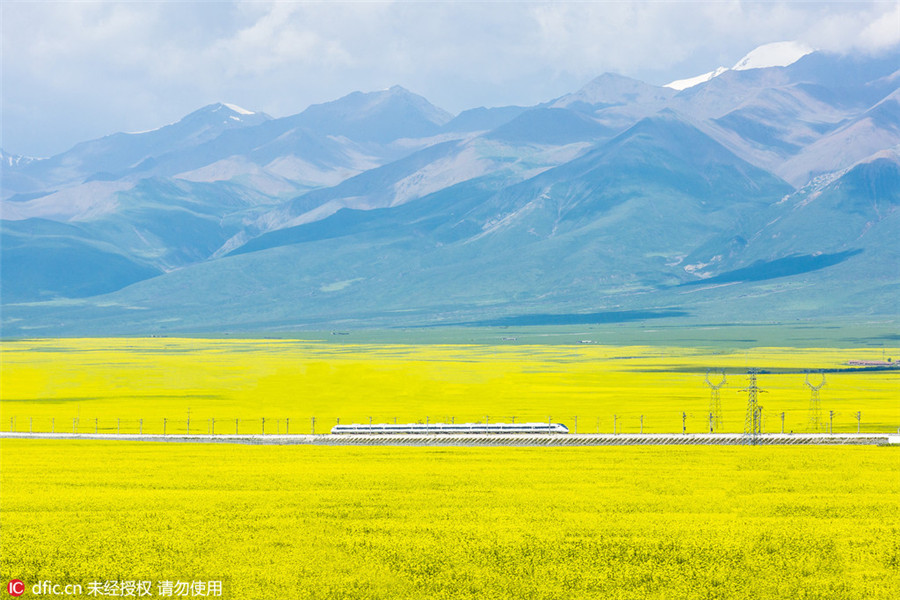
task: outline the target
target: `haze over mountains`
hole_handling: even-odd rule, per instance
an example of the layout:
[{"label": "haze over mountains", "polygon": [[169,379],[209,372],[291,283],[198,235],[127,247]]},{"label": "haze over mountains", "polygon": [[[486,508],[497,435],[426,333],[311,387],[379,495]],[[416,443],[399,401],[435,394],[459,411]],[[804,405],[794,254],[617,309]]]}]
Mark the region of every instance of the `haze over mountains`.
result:
[{"label": "haze over mountains", "polygon": [[122,133],[84,142],[52,158],[35,159],[2,153],[2,324],[4,336],[126,334],[465,323],[582,322],[656,317],[714,322],[897,317],[900,276],[900,83],[900,51],[874,57],[829,55],[788,44],[757,49],[732,69],[659,87],[614,74],[603,74],[573,93],[530,107],[476,108],[453,116],[402,87],[348,96],[281,119],[228,104],[207,105],[175,123],[148,132]]}]

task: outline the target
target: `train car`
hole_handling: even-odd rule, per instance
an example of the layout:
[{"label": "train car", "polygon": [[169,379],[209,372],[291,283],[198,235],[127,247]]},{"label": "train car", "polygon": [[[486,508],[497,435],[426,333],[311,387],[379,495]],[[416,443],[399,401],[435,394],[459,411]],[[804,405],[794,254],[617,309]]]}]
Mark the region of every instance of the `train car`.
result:
[{"label": "train car", "polygon": [[383,435],[404,434],[433,435],[456,434],[565,434],[570,432],[565,425],[558,423],[493,423],[489,424],[473,423],[456,424],[452,423],[412,423],[408,424],[356,424],[336,425],[331,429],[331,434]]}]

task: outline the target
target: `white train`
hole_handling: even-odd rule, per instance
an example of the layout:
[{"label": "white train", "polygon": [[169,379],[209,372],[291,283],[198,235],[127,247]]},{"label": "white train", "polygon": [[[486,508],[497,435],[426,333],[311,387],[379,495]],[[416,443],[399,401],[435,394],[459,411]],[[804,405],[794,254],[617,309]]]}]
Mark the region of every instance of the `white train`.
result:
[{"label": "white train", "polygon": [[408,424],[359,424],[337,425],[332,428],[331,434],[361,434],[372,435],[395,434],[539,434],[566,434],[570,431],[565,425],[558,423],[493,423],[489,424],[473,423],[454,424],[440,423],[422,424],[418,422]]}]

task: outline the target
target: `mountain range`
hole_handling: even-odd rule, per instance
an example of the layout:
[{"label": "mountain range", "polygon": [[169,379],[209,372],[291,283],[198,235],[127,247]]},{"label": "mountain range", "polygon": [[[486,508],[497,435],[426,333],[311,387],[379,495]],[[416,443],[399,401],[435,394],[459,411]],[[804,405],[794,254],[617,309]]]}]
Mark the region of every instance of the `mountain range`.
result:
[{"label": "mountain range", "polygon": [[207,106],[154,131],[115,134],[79,144],[57,156],[39,160],[1,152],[0,295],[4,336],[151,334],[178,332],[284,331],[308,328],[616,321],[653,318],[708,322],[897,318],[900,276],[900,53],[836,55],[778,44],[754,50],[734,67],[659,87],[615,74],[603,74],[575,92],[534,106],[480,107],[452,115],[402,87],[350,95],[281,119],[226,103]]}]

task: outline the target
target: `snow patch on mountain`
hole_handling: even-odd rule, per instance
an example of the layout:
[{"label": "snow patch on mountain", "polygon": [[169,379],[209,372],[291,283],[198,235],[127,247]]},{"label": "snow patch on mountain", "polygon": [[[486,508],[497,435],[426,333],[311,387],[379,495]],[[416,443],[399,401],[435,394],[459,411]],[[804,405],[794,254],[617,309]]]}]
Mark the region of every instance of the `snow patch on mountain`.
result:
[{"label": "snow patch on mountain", "polygon": [[227,119],[243,124],[244,120],[240,117],[258,115],[263,118],[258,122],[271,118],[263,113],[258,113],[248,110],[236,105],[227,103],[215,103],[201,108],[181,119],[155,128],[140,131],[124,132],[127,135],[140,135],[160,131],[173,126],[192,120],[214,117],[214,121],[221,116],[219,113],[223,113]]},{"label": "snow patch on mountain", "polygon": [[813,52],[813,48],[801,42],[793,41],[772,43],[761,46],[750,52],[733,66],[732,70],[744,70],[773,67],[784,67],[794,63],[804,56]]},{"label": "snow patch on mountain", "polygon": [[728,69],[724,67],[720,67],[715,70],[704,74],[689,78],[673,81],[665,85],[665,87],[680,91],[709,81],[727,71]]},{"label": "snow patch on mountain", "polygon": [[704,74],[689,78],[673,81],[663,86],[680,91],[707,82],[730,70],[738,71],[763,68],[788,66],[796,62],[803,57],[815,51],[813,48],[801,42],[793,41],[771,43],[758,47],[746,55],[730,69],[721,66],[713,71]]},{"label": "snow patch on mountain", "polygon": [[683,270],[687,273],[696,276],[701,279],[705,279],[711,277],[712,273],[708,271],[704,271],[706,268],[714,265],[722,260],[722,255],[716,255],[711,257],[707,263],[702,261],[692,264],[688,264],[683,267]]},{"label": "snow patch on mountain", "polygon": [[248,110],[236,105],[228,103],[221,103],[226,107],[235,112],[239,114],[246,115],[251,115],[256,113]]},{"label": "snow patch on mountain", "polygon": [[0,163],[8,167],[22,167],[35,161],[42,159],[19,155],[9,154],[0,149]]}]

